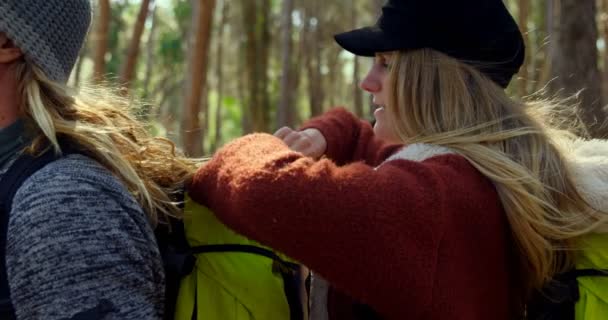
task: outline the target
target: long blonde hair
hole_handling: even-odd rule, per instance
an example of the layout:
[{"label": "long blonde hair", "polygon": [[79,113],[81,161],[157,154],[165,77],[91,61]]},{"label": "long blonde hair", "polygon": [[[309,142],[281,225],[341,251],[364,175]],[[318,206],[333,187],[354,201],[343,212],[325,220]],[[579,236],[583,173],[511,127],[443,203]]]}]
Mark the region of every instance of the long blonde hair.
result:
[{"label": "long blonde hair", "polygon": [[122,97],[111,90],[101,86],[80,89],[78,93],[71,93],[69,88],[61,84],[49,80],[40,69],[30,62],[24,60],[17,63],[14,69],[19,86],[20,102],[20,114],[25,119],[26,127],[32,139],[32,144],[25,150],[36,155],[51,147],[58,154],[62,154],[62,146],[69,146],[96,160],[116,176],[122,182],[148,215],[153,225],[166,221],[167,216],[179,216],[180,209],[174,198],[195,170],[197,163],[182,156],[171,142],[165,139],[152,137],[143,124],[130,114],[137,106],[132,100]]},{"label": "long blonde hair", "polygon": [[389,102],[386,107],[393,130],[406,143],[430,143],[448,147],[465,157],[476,168],[494,183],[509,221],[514,239],[521,254],[522,275],[524,282],[522,286],[526,293],[541,286],[554,275],[573,266],[574,243],[577,238],[608,223],[608,215],[594,210],[586,203],[575,187],[564,157],[560,150],[560,140],[572,138],[572,134],[557,128],[560,124],[556,105],[547,101],[521,102],[509,98],[501,88],[470,65],[458,61],[430,48],[412,51],[394,53],[389,78]]}]

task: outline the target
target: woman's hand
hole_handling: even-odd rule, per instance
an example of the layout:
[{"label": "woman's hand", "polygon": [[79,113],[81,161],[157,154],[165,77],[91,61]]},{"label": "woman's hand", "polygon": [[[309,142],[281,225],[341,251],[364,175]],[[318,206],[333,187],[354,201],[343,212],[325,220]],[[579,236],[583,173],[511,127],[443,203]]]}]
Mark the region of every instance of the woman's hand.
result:
[{"label": "woman's hand", "polygon": [[306,156],[318,159],[325,153],[327,147],[327,143],[325,138],[319,130],[311,128],[312,129],[306,129],[302,131],[295,131],[288,127],[283,127],[275,132],[275,136],[283,140],[288,147],[293,150],[301,153]]}]

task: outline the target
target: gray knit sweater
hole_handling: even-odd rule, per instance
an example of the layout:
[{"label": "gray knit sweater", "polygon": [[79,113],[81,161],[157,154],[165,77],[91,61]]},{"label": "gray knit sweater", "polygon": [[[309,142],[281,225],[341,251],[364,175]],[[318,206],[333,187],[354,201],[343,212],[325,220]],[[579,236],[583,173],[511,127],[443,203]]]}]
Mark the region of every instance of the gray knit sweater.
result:
[{"label": "gray knit sweater", "polygon": [[[9,224],[7,243],[7,267],[11,296],[18,319],[161,319],[163,311],[164,277],[161,259],[155,241],[153,231],[146,216],[135,200],[111,173],[96,162],[82,155],[71,155],[48,165],[27,179],[15,196]],[[7,170],[0,169],[0,179]]]}]

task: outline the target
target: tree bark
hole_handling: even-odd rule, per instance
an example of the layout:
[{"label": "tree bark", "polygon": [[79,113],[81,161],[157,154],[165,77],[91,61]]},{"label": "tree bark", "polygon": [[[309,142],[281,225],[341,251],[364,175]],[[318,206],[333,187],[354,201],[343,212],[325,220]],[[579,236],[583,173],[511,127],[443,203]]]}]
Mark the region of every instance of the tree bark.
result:
[{"label": "tree bark", "polygon": [[522,66],[519,73],[518,86],[519,95],[523,96],[527,95],[528,91],[527,86],[528,88],[529,68],[530,52],[531,48],[529,39],[528,28],[528,21],[530,4],[529,0],[519,0],[519,6],[518,4],[519,12],[519,26],[522,33],[525,45],[527,49],[525,58]]},{"label": "tree bark", "polygon": [[602,11],[600,23],[603,35],[604,42],[603,63],[603,76],[602,95],[604,103],[608,102],[608,0],[601,0],[602,8],[601,13]]},{"label": "tree bark", "polygon": [[578,111],[580,116],[587,128],[589,135],[593,137],[600,137],[605,136],[603,125],[606,117],[602,107],[600,84],[601,78],[597,65],[598,55],[596,43],[598,38],[598,32],[596,22],[596,5],[595,0],[561,0],[560,11],[560,27],[555,55],[553,62],[553,68],[558,76],[554,84],[554,89],[560,90],[565,96],[571,96],[579,93],[580,107]]},{"label": "tree bark", "polygon": [[142,0],[140,10],[136,21],[134,27],[131,39],[129,45],[126,58],[121,70],[119,81],[123,84],[128,88],[134,77],[140,47],[141,39],[144,30],[145,22],[150,11],[149,9],[152,0]]},{"label": "tree bark", "polygon": [[[320,44],[321,30],[319,14],[321,10],[319,8],[320,4],[320,0],[310,0],[309,3],[310,7],[306,16],[305,29],[305,34],[307,45],[307,64],[310,105],[310,117],[316,116],[322,113],[324,100],[324,95],[322,81],[323,80],[321,72],[322,62],[321,48]],[[317,22],[313,24],[313,18]]]},{"label": "tree bark", "polygon": [[151,24],[149,34],[146,45],[146,59],[145,74],[143,86],[143,96],[146,100],[150,95],[150,85],[152,76],[152,72],[154,67],[155,55],[156,36],[157,26],[157,16],[156,12],[157,6],[153,4],[153,6],[151,9]]},{"label": "tree bark", "polygon": [[[360,117],[364,117],[362,90],[358,87],[361,80],[360,73],[360,62],[358,56],[354,56],[353,61],[353,100],[355,113]],[[351,20],[352,28],[358,28],[358,21],[357,17],[358,13],[356,6],[352,5]]]},{"label": "tree bark", "polygon": [[269,79],[268,72],[271,52],[270,49],[272,46],[272,40],[270,32],[270,26],[271,0],[262,0],[262,5],[259,11],[259,20],[260,30],[258,44],[257,71],[259,82],[259,100],[254,118],[254,130],[257,132],[268,132],[270,123],[270,108]]},{"label": "tree bark", "polygon": [[243,107],[248,110],[242,111],[245,115],[244,121],[248,121],[243,124],[245,133],[253,132],[256,120],[256,109],[258,106],[260,100],[258,96],[259,92],[258,88],[259,82],[257,71],[257,48],[258,44],[257,39],[257,31],[258,27],[257,22],[257,0],[242,1],[244,11],[243,15],[244,21],[244,28],[246,33],[245,48],[246,60],[247,90],[246,101]]},{"label": "tree bark", "polygon": [[293,0],[283,0],[282,17],[282,28],[283,36],[282,51],[282,74],[280,88],[280,98],[277,113],[277,127],[289,126],[293,126],[294,122],[294,116],[293,118],[294,109],[292,95],[293,70],[292,65],[292,49],[293,45],[292,36],[292,22]]},{"label": "tree bark", "polygon": [[204,132],[201,126],[201,106],[202,97],[201,93],[205,91],[207,75],[208,53],[210,44],[212,20],[215,4],[215,0],[199,0],[195,8],[193,21],[197,22],[191,26],[196,29],[192,36],[191,51],[188,80],[185,90],[185,109],[182,115],[183,141],[184,151],[190,156],[202,156],[204,152],[203,148]]},{"label": "tree bark", "polygon": [[98,0],[99,8],[99,13],[95,35],[93,39],[95,46],[93,59],[94,65],[94,73],[93,78],[96,83],[103,81],[105,73],[105,58],[108,47],[108,38],[111,15],[110,0]]},{"label": "tree bark", "polygon": [[229,0],[223,0],[221,14],[220,23],[217,36],[216,68],[215,70],[217,82],[217,97],[218,95],[215,117],[215,132],[212,147],[212,151],[216,150],[219,146],[222,139],[222,113],[224,85],[223,84],[223,49],[224,27],[226,26],[229,12]]}]

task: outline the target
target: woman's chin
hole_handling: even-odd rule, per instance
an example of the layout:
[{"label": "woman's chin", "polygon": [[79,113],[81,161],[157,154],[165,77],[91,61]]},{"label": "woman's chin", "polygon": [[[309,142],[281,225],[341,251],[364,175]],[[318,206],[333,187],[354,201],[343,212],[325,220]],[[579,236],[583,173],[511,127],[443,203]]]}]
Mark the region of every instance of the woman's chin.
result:
[{"label": "woman's chin", "polygon": [[375,117],[377,121],[378,119],[378,118],[383,116],[385,111],[384,107],[378,107],[374,112],[374,117]]}]

